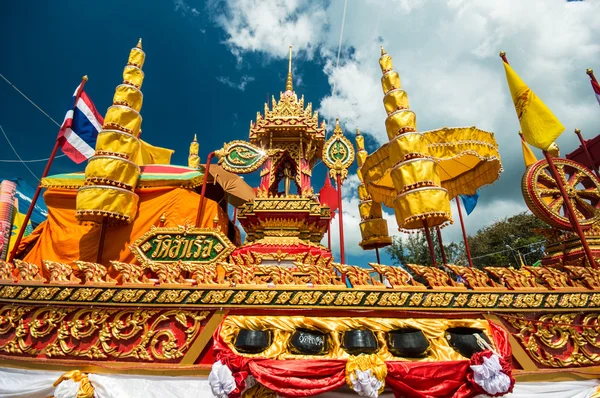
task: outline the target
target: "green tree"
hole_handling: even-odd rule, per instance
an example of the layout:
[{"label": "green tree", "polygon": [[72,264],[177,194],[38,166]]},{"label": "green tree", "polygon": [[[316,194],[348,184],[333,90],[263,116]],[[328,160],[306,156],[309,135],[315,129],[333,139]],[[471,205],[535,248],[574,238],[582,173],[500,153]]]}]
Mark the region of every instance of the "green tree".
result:
[{"label": "green tree", "polygon": [[468,237],[470,249],[474,264],[479,268],[486,266],[512,266],[516,268],[520,267],[520,256],[526,264],[532,264],[543,257],[543,248],[544,237],[534,231],[538,229],[548,228],[545,224],[528,211],[519,214],[499,220],[488,226],[481,229],[473,236]]},{"label": "green tree", "polygon": [[[475,266],[479,268],[486,266],[512,266],[516,268],[520,268],[520,258],[523,258],[525,263],[530,265],[543,257],[544,242],[545,238],[534,230],[548,227],[528,211],[519,214],[499,220],[488,226],[481,229],[474,235],[468,237],[471,254]],[[425,234],[422,232],[406,235],[403,239],[395,237],[392,245],[387,248],[387,252],[396,264],[418,264],[422,265],[431,264],[430,256]],[[463,240],[459,242],[452,242],[444,245],[448,263],[460,265],[468,265]],[[432,229],[432,239],[435,247],[437,264],[442,264],[441,252],[436,233]]]},{"label": "green tree", "polygon": [[[431,264],[431,258],[425,234],[421,231],[406,235],[404,239],[397,237],[393,237],[393,244],[386,249],[388,254],[391,256],[395,264]],[[448,263],[466,265],[466,257],[463,242],[458,243],[452,242],[448,244],[444,244],[444,247]],[[435,248],[436,260],[438,264],[442,264],[442,255],[440,246],[434,229],[432,229],[432,240]]]}]

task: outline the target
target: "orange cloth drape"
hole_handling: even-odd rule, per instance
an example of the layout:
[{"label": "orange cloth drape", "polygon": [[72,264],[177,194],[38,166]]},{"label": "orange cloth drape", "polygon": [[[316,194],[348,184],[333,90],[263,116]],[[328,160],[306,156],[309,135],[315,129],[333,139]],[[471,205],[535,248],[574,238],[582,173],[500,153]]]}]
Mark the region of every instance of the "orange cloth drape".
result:
[{"label": "orange cloth drape", "polygon": [[[58,189],[48,189],[43,197],[48,208],[48,219],[37,227],[34,232],[21,243],[20,249],[33,245],[31,250],[23,260],[42,266],[42,260],[50,260],[73,265],[76,260],[96,262],[101,226],[80,225],[75,216],[76,190]],[[195,224],[200,195],[194,191],[183,188],[162,187],[135,190],[140,197],[138,214],[131,224],[108,227],[106,232],[102,258],[103,264],[108,266],[110,261],[135,262],[134,257],[128,246],[150,229],[152,225],[159,226],[159,221],[162,215],[166,216],[165,227],[175,227],[187,223],[191,225]],[[213,220],[217,213],[222,232],[227,233],[227,215],[215,201],[206,198],[204,215],[200,227],[213,227]]]}]

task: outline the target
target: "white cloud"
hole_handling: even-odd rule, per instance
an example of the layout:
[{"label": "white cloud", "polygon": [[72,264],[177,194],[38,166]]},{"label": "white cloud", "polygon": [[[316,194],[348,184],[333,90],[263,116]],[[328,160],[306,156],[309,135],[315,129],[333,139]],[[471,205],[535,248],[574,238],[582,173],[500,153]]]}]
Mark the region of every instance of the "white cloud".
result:
[{"label": "white cloud", "polygon": [[221,76],[217,77],[217,79],[220,83],[224,84],[229,87],[235,89],[242,91],[245,91],[247,84],[255,80],[254,77],[245,75],[243,76],[242,76],[239,83],[234,83],[230,78],[225,76]]},{"label": "white cloud", "polygon": [[243,52],[262,52],[270,56],[279,57],[287,56],[289,44],[293,45],[296,51],[302,51],[310,57],[318,46],[322,36],[326,31],[326,14],[324,8],[307,0],[227,0],[224,14],[217,16],[216,21],[224,30],[227,35],[226,43],[235,55],[240,59]]},{"label": "white cloud", "polygon": [[[324,70],[332,92],[323,98],[318,110],[327,121],[339,117],[347,132],[357,127],[380,143],[387,142],[378,60],[381,43],[393,58],[395,66],[409,95],[411,107],[417,114],[419,131],[449,126],[475,126],[495,133],[499,145],[505,171],[495,185],[482,189],[479,207],[465,220],[470,234],[493,221],[526,210],[520,191],[520,180],[524,170],[518,136],[519,126],[508,90],[501,61],[498,56],[499,50],[505,50],[514,69],[566,126],[566,132],[557,140],[563,155],[580,145],[572,130],[579,127],[587,139],[595,135],[600,113],[584,69],[597,66],[600,55],[600,45],[596,39],[600,34],[600,2],[567,2],[563,0],[518,0],[492,1],[464,0],[432,1],[384,1],[348,2],[343,39],[342,55],[339,66],[335,68],[344,3],[338,0],[317,6],[305,0],[283,1],[227,0],[227,14],[218,20],[228,36],[226,44],[240,57],[246,52],[262,52],[269,57],[284,58],[289,42],[310,57],[316,54],[324,58]],[[357,197],[345,195],[347,251],[359,241]],[[455,225],[443,230],[447,241],[461,239],[457,215],[454,208]],[[390,233],[397,229],[393,215],[388,213]]]},{"label": "white cloud", "polygon": [[200,11],[194,7],[191,6],[184,1],[186,0],[174,0],[175,10],[175,11],[180,12],[184,15],[190,15],[194,17],[196,17],[200,15]]}]

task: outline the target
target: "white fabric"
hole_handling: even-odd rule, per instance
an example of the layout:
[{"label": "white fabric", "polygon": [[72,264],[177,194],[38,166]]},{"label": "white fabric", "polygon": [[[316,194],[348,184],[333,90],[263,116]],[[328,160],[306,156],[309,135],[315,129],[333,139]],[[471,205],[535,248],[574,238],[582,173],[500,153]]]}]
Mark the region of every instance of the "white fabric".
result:
[{"label": "white fabric", "polygon": [[367,369],[366,371],[362,371],[358,369],[356,369],[353,374],[350,375],[350,379],[352,383],[352,389],[361,396],[365,396],[371,398],[377,398],[379,394],[379,390],[382,386],[382,382],[377,379],[372,373],[372,369]]},{"label": "white fabric", "polygon": [[472,365],[470,366],[473,371],[475,383],[482,387],[484,391],[491,395],[508,392],[511,382],[509,376],[502,372],[502,368],[499,361],[499,356],[493,353],[489,358],[484,356],[482,365]]},{"label": "white fabric", "polygon": [[[546,382],[525,382],[521,383],[517,382],[514,387],[513,392],[502,396],[502,398],[590,398],[600,386],[600,380],[584,380],[580,381]],[[487,398],[487,395],[479,395],[474,398]]]},{"label": "white fabric", "polygon": [[54,392],[54,398],[76,398],[80,383],[76,383],[72,380],[68,379],[62,381],[56,388]]},{"label": "white fabric", "polygon": [[212,368],[208,378],[212,393],[215,397],[220,398],[227,398],[229,394],[236,388],[236,383],[234,378],[230,369],[220,361],[216,361],[212,366]]},{"label": "white fabric", "polygon": [[[213,398],[208,379],[197,377],[137,376],[106,375],[89,374],[88,378],[95,389],[95,398]],[[53,383],[66,372],[28,370],[7,368],[0,368],[0,398],[45,398],[55,395],[59,398],[72,398],[65,394],[72,393],[77,384],[70,381],[63,381],[55,391]],[[584,380],[582,381],[548,382],[516,382],[513,393],[503,396],[507,398],[590,398],[600,385],[599,380]],[[342,389],[318,395],[324,398],[340,398],[349,395]],[[388,390],[379,397],[392,397]],[[480,395],[476,398],[485,398],[487,395]]]}]

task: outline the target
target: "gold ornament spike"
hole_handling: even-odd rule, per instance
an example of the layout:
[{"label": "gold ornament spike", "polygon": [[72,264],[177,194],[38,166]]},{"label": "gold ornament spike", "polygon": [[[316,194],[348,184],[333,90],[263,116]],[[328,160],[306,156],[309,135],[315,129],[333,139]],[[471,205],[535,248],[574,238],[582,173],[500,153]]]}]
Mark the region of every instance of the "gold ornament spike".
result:
[{"label": "gold ornament spike", "polygon": [[200,158],[198,154],[199,152],[199,142],[198,144],[196,133],[193,140],[190,145],[189,150],[188,163],[188,167],[198,169],[200,166]]},{"label": "gold ornament spike", "polygon": [[139,38],[139,40],[136,46],[136,48],[142,49],[142,38]]},{"label": "gold ornament spike", "polygon": [[587,74],[591,76],[593,74],[593,70],[591,68],[587,68],[586,71]]},{"label": "gold ornament spike", "polygon": [[383,46],[381,46],[381,56],[383,56],[387,54],[387,52],[385,51]]},{"label": "gold ornament spike", "polygon": [[289,49],[288,72],[286,84],[286,91],[293,91],[292,70],[292,47],[290,44]]}]

